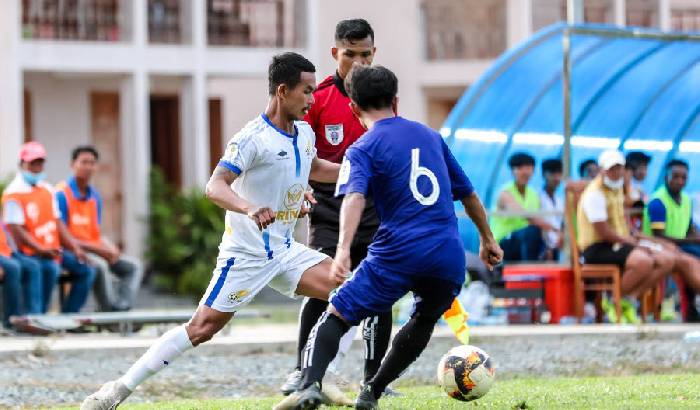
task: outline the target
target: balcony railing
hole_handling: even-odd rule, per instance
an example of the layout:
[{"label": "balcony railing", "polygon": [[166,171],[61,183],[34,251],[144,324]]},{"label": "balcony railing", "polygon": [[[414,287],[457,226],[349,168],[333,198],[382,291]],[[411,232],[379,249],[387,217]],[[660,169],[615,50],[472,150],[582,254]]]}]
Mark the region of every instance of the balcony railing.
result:
[{"label": "balcony railing", "polygon": [[306,25],[301,22],[303,18],[302,8],[305,2],[304,0],[287,1],[283,0],[207,0],[207,24],[208,44],[213,45],[263,47],[297,47],[301,45],[303,37],[302,29]]},{"label": "balcony railing", "polygon": [[506,0],[422,0],[421,7],[424,22],[425,54],[428,60],[449,60],[482,59],[494,58],[506,49],[506,31],[507,23]]},{"label": "balcony railing", "polygon": [[120,0],[22,0],[22,38],[33,39],[105,41],[119,41],[122,37],[122,31],[120,25]]},{"label": "balcony railing", "polygon": [[694,32],[700,31],[700,8],[693,9],[680,9],[672,10],[671,15],[671,25],[673,30],[681,31]]}]

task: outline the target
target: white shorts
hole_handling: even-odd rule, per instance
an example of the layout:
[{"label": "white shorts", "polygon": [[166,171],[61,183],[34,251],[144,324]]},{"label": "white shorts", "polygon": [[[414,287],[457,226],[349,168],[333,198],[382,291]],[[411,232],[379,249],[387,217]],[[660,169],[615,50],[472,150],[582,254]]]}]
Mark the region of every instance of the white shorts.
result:
[{"label": "white shorts", "polygon": [[268,260],[248,259],[244,257],[220,254],[210,283],[199,304],[208,306],[220,312],[234,312],[249,303],[265,286],[269,286],[282,294],[292,298],[296,297],[296,291],[303,272],[330,257],[293,241],[289,249],[280,253],[275,253],[275,258]]}]

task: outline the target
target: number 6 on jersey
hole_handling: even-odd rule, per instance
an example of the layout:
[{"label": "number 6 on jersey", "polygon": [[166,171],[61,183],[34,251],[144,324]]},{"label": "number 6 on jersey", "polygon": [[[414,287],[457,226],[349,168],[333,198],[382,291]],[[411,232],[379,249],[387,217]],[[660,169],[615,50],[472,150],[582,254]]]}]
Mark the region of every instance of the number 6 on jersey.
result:
[{"label": "number 6 on jersey", "polygon": [[[433,172],[427,168],[419,166],[420,149],[416,148],[411,151],[412,160],[411,161],[411,169],[409,185],[414,198],[422,205],[429,206],[435,204],[438,199],[440,192],[440,187],[437,178]],[[423,196],[418,189],[417,183],[419,176],[425,176],[430,180],[432,188],[431,194],[427,197]]]}]

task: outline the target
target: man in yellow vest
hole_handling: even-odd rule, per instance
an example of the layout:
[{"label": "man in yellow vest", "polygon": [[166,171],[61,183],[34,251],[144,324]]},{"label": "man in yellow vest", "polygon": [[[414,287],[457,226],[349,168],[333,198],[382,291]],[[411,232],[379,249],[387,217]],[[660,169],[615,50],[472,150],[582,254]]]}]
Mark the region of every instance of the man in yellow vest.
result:
[{"label": "man in yellow vest", "polygon": [[[621,289],[623,296],[636,298],[652,287],[657,285],[662,278],[674,271],[679,273],[692,288],[700,290],[700,266],[697,261],[663,241],[653,241],[647,238],[639,238],[631,236],[624,210],[625,195],[623,190],[625,159],[619,151],[609,150],[601,154],[598,162],[601,168],[601,174],[592,181],[583,192],[578,209],[578,246],[583,250],[582,254],[586,263],[595,264],[614,264],[619,266],[622,272]],[[631,308],[632,304],[628,302],[626,308]]]},{"label": "man in yellow vest", "polygon": [[[644,215],[644,233],[673,242],[684,252],[700,258],[700,235],[694,225],[692,218],[692,205],[690,197],[683,191],[687,182],[689,170],[689,164],[683,160],[673,159],[666,165],[665,184],[653,193]],[[691,287],[686,287],[686,294],[690,302],[687,314],[687,322],[700,322],[700,318],[694,302],[696,294]]]},{"label": "man in yellow vest", "polygon": [[[504,252],[504,261],[517,261],[538,260],[543,257],[545,245],[542,232],[559,232],[554,226],[540,218],[529,216],[493,216],[491,220],[491,227],[495,238]],[[498,197],[495,212],[536,212],[540,210],[540,199],[538,193],[528,185],[534,171],[535,159],[527,153],[519,152],[512,155],[508,161],[514,180],[503,187]]]}]

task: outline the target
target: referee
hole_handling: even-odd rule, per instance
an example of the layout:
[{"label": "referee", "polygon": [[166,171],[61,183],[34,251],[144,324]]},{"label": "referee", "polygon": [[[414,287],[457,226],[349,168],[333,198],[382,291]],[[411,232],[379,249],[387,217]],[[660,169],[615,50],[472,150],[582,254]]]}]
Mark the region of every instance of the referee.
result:
[{"label": "referee", "polygon": [[[335,44],[330,51],[337,64],[336,73],[323,80],[314,93],[315,102],[305,118],[315,132],[318,158],[341,163],[347,149],[365,133],[365,129],[350,109],[350,100],[344,86],[344,80],[354,64],[371,65],[375,54],[374,31],[365,19],[342,20],[336,25]],[[311,183],[317,203],[310,214],[309,246],[334,258],[339,234],[339,218],[342,198],[334,198],[335,184]],[[388,348],[392,322],[391,311],[379,316],[367,318],[363,325],[363,338],[366,347],[364,381],[368,381],[375,375]],[[280,388],[283,394],[288,395],[300,387],[301,356],[312,328],[327,308],[328,302],[318,299],[306,298],[301,308],[296,369],[288,377],[286,383]],[[367,256],[368,247],[379,225],[379,221],[372,201],[368,199],[351,251],[352,270]],[[355,332],[351,331],[345,344],[347,350]],[[331,396],[326,388],[333,388],[327,382],[324,386],[324,392]]]}]

